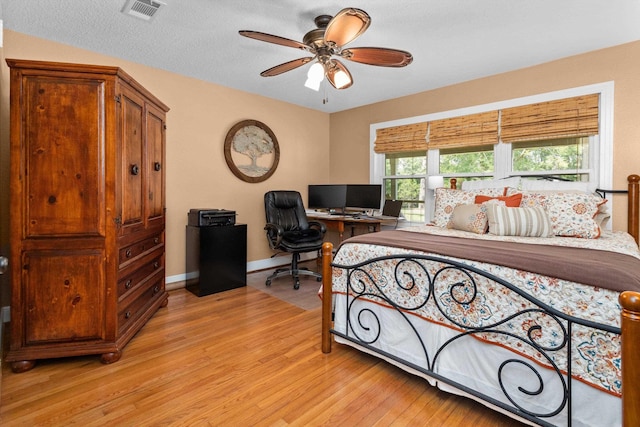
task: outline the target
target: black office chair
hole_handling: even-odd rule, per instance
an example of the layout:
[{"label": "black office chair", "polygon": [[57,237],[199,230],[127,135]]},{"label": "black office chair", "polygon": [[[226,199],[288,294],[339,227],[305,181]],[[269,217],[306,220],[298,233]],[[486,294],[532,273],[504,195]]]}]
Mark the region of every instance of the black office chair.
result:
[{"label": "black office chair", "polygon": [[317,281],[322,281],[322,275],[305,268],[299,268],[298,264],[301,253],[317,251],[321,249],[326,228],[322,222],[308,221],[300,192],[295,191],[270,191],[264,195],[266,222],[265,228],[269,244],[272,249],[292,253],[292,261],[290,267],[278,269],[266,279],[266,285],[270,286],[273,279],[288,275],[294,276],[294,289],[299,289],[300,283],[299,275],[306,275],[316,277]]}]

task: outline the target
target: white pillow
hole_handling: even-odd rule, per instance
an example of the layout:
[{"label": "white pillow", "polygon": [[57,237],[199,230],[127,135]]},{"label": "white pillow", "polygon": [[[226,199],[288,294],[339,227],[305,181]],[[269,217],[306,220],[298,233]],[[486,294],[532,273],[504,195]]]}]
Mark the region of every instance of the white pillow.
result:
[{"label": "white pillow", "polygon": [[508,178],[492,180],[473,180],[475,181],[464,180],[462,183],[462,189],[465,190],[488,189],[489,188],[501,188],[508,187],[519,188],[521,180],[520,177],[510,177]]},{"label": "white pillow", "polygon": [[555,181],[532,179],[523,179],[521,182],[521,190],[538,191],[556,191],[571,192],[575,191],[585,193],[589,192],[589,182],[571,181]]}]

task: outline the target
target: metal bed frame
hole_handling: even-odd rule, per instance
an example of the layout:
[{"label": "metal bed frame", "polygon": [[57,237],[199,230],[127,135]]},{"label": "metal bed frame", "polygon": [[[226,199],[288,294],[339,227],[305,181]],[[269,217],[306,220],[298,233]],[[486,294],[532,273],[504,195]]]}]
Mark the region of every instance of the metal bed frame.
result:
[{"label": "metal bed frame", "polygon": [[[345,270],[348,291],[346,295],[346,331],[331,329],[331,333],[382,355],[518,416],[544,426],[553,426],[544,419],[556,415],[567,408],[567,425],[571,426],[572,402],[571,381],[566,380],[573,372],[571,352],[576,351],[573,333],[576,325],[620,336],[620,328],[614,327],[567,315],[540,301],[508,282],[494,275],[463,263],[435,256],[419,255],[394,255],[375,258],[353,265],[332,264],[333,268]],[[505,368],[512,363],[524,364],[538,378],[539,386],[535,391],[518,386],[520,393],[531,396],[541,394],[546,385],[539,371],[544,368],[533,362],[513,357],[503,360],[496,375],[504,396],[512,405],[507,404],[439,374],[437,368],[438,359],[454,343],[469,336],[484,338],[492,334],[501,335],[509,340],[534,349],[552,369],[563,390],[562,395],[555,409],[547,413],[541,413],[527,407],[518,397],[504,387]],[[382,324],[374,312],[366,308],[358,308],[356,303],[362,299],[380,303],[392,309],[402,317],[420,345],[427,363],[423,367],[407,362],[374,346],[380,337]],[[508,313],[495,313],[496,319],[470,326],[465,315],[466,310],[476,302],[481,289],[489,286],[499,288],[496,292],[503,295],[513,293],[531,303],[533,307]],[[440,314],[452,324],[459,332],[430,354],[419,331],[415,328],[410,319],[411,314],[429,304],[434,305]],[[501,328],[504,324],[525,317],[530,321],[530,327],[520,335]],[[393,287],[404,294],[419,295],[418,301],[410,306],[405,305],[384,290]],[[394,271],[392,284],[386,281],[383,287],[374,272],[390,266]],[[553,335],[558,344],[550,345],[538,341],[543,333]],[[540,324],[549,322],[535,322],[544,317],[551,319],[553,331],[543,331]],[[553,356],[561,352],[566,352],[566,366],[559,366]],[[443,307],[448,304],[457,304],[461,310],[451,310],[461,314],[454,317]],[[361,331],[373,332],[374,338],[363,338]],[[420,294],[419,288],[427,291]]]},{"label": "metal bed frame", "polygon": [[[414,254],[380,257],[353,265],[332,264],[333,245],[328,242],[323,245],[322,254],[323,266],[322,351],[330,354],[333,334],[451,386],[522,418],[541,425],[552,425],[546,420],[567,408],[567,425],[571,426],[572,402],[572,373],[571,352],[575,351],[572,342],[575,328],[591,328],[599,333],[620,336],[621,344],[622,418],[624,427],[640,425],[640,360],[640,292],[627,291],[620,294],[621,316],[621,327],[617,328],[564,314],[542,302],[502,279],[469,265],[440,257]],[[437,372],[438,357],[454,343],[468,336],[481,337],[489,334],[497,334],[531,348],[540,353],[562,385],[563,394],[556,408],[548,413],[539,413],[521,405],[517,397],[505,389],[502,382],[503,368],[513,363],[524,364],[539,379],[538,389],[519,388],[520,393],[535,396],[544,390],[545,385],[539,372],[543,368],[514,357],[503,360],[496,375],[507,403],[488,396],[478,390],[444,377]],[[426,366],[418,366],[373,346],[380,336],[380,321],[371,310],[357,308],[357,302],[365,298],[388,306],[401,315],[413,331],[425,354]],[[519,298],[525,298],[533,307],[511,313],[501,313],[502,317],[483,324],[468,325],[463,319],[450,316],[442,308],[442,296],[463,307],[474,302],[478,294],[479,280],[487,280]],[[409,320],[411,313],[427,304],[434,304],[438,310],[459,332],[434,351],[428,352],[423,339]],[[405,292],[415,292],[415,287],[422,286],[427,290],[419,302],[410,307],[405,306],[387,295],[370,270],[380,263],[393,263],[395,285]],[[332,329],[333,314],[332,269],[343,269],[347,276],[346,331]],[[542,327],[535,325],[520,335],[501,329],[504,323],[522,316],[540,319],[546,318],[560,338],[554,346],[538,341],[538,336],[545,333]],[[640,176],[631,174],[628,178],[628,231],[638,242],[639,236],[639,210]],[[559,352],[566,352],[566,364],[560,367],[553,356]],[[360,331],[373,331],[373,338],[359,339]],[[454,272],[455,279],[446,280],[444,272]]]}]

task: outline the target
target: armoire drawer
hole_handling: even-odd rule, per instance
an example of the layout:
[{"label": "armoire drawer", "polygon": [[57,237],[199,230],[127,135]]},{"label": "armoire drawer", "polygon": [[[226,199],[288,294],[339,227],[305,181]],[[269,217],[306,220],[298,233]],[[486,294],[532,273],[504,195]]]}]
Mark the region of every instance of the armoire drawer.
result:
[{"label": "armoire drawer", "polygon": [[133,322],[141,316],[156,298],[160,297],[163,293],[164,287],[164,274],[157,276],[154,280],[150,280],[143,284],[146,288],[133,299],[127,298],[123,303],[118,315],[118,329],[121,331],[126,330],[129,326],[129,324]]},{"label": "armoire drawer", "polygon": [[130,245],[124,247],[119,250],[119,263],[122,264],[133,259],[142,254],[162,244],[162,236],[163,235],[159,234],[134,243]]},{"label": "armoire drawer", "polygon": [[160,253],[150,261],[144,264],[132,273],[120,279],[117,286],[118,296],[119,300],[127,293],[139,286],[145,279],[154,274],[163,267],[163,255]]}]

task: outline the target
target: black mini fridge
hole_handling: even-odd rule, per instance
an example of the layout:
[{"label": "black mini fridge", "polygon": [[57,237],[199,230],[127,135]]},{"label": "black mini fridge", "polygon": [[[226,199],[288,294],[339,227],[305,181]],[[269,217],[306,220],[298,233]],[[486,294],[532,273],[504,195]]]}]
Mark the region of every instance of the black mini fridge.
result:
[{"label": "black mini fridge", "polygon": [[224,225],[210,225],[206,226],[186,225],[186,289],[200,297],[240,287],[246,286],[247,244],[247,224],[226,224]]}]

